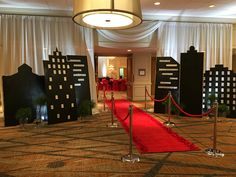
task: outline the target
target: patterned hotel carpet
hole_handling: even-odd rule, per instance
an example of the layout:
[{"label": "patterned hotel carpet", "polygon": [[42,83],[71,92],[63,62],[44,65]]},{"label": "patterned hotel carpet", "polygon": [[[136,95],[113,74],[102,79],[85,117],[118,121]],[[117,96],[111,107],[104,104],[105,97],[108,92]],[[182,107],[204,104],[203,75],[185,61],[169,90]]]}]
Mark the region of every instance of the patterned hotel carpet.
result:
[{"label": "patterned hotel carpet", "polygon": [[[224,158],[215,158],[207,156],[203,151],[207,148],[212,146],[212,125],[209,120],[193,118],[174,118],[173,120],[178,125],[174,130],[182,136],[191,141],[201,148],[201,151],[192,152],[158,153],[140,155],[141,159],[140,163],[121,163],[120,157],[128,153],[128,137],[123,128],[109,128],[105,126],[110,120],[110,112],[105,112],[93,116],[85,120],[48,126],[48,125],[37,128],[33,125],[27,125],[25,131],[19,127],[8,128],[0,127],[0,177],[109,177],[153,177],[158,176],[162,177],[166,176],[173,177],[190,177],[236,176],[236,119],[226,119],[222,122],[219,122],[218,133],[218,148],[226,153]],[[166,117],[159,115],[159,120],[163,121]],[[135,148],[134,152],[138,154]]]}]

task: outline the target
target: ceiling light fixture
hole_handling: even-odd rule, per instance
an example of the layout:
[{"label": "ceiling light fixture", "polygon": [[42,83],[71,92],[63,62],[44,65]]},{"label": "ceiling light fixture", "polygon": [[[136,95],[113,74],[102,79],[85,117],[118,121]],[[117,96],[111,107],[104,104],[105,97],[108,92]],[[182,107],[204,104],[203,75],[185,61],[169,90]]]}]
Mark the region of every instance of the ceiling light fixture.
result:
[{"label": "ceiling light fixture", "polygon": [[213,4],[208,7],[212,8],[216,6],[215,5]]},{"label": "ceiling light fixture", "polygon": [[140,2],[139,0],[83,0],[74,0],[74,4],[73,21],[78,24],[86,27],[102,29],[124,29],[133,27],[139,25],[142,21],[142,16]]},{"label": "ceiling light fixture", "polygon": [[158,6],[158,5],[162,4],[159,2],[155,2],[154,5]]}]

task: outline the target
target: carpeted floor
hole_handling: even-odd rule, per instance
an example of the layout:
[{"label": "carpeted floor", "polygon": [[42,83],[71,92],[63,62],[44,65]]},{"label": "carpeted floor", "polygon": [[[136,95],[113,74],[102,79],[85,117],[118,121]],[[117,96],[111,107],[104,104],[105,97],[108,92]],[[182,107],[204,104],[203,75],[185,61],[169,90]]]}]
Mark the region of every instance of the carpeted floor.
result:
[{"label": "carpeted floor", "polygon": [[[102,103],[94,115],[78,121],[54,125],[42,125],[38,129],[33,125],[28,124],[24,130],[18,126],[9,128],[0,127],[0,177],[166,177],[207,177],[220,176],[231,177],[236,176],[236,119],[223,119],[218,124],[218,140],[217,147],[226,154],[223,158],[216,158],[207,156],[203,150],[212,146],[212,121],[202,118],[196,118],[174,117],[172,119],[177,125],[173,130],[186,139],[192,142],[202,149],[201,151],[141,154],[134,148],[134,153],[140,156],[141,161],[137,163],[125,163],[121,162],[121,157],[128,153],[128,145],[129,139],[127,134],[120,124],[118,128],[109,128],[105,126],[110,122],[110,111],[102,112]],[[164,115],[158,115],[150,113],[162,122],[168,118]],[[143,103],[139,102],[135,105],[141,107]]]}]

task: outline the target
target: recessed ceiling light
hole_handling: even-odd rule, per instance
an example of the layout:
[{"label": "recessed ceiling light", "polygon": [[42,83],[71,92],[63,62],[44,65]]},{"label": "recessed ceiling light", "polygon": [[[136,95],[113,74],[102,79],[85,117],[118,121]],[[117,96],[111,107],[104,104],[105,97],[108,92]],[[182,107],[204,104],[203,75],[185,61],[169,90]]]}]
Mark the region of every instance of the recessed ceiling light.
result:
[{"label": "recessed ceiling light", "polygon": [[154,5],[158,6],[159,4],[160,6],[160,2],[155,2]]},{"label": "recessed ceiling light", "polygon": [[128,48],[127,52],[131,52],[133,50],[129,49]]},{"label": "recessed ceiling light", "polygon": [[213,4],[208,7],[212,8],[216,6],[215,5]]}]

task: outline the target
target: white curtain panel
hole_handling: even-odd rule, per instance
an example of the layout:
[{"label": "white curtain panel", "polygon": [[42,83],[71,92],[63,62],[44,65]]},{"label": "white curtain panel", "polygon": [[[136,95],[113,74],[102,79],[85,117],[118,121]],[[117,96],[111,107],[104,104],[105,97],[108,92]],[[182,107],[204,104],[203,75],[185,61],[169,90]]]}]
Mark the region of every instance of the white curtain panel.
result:
[{"label": "white curtain panel", "polygon": [[162,23],[158,29],[157,34],[158,39],[157,45],[158,47],[157,52],[157,56],[170,56],[176,60],[176,61],[180,62],[180,53],[188,52],[190,46],[194,46],[198,52],[204,52],[204,69],[209,69],[217,64],[222,64],[232,70],[232,31],[233,27],[232,24],[225,24],[203,23],[193,23],[171,22],[165,22],[167,23]]},{"label": "white curtain panel", "polygon": [[102,47],[113,48],[132,48],[136,47],[137,48],[141,48],[150,47],[153,37],[154,32],[155,32],[162,23],[163,22],[156,22],[144,21],[143,23],[135,27],[130,29],[120,30],[97,30],[98,36],[98,45]]},{"label": "white curtain panel", "polygon": [[19,66],[25,63],[32,67],[34,73],[43,75],[43,60],[48,60],[48,55],[53,53],[57,47],[60,52],[61,50],[63,55],[87,55],[89,67],[90,83],[92,99],[96,100],[94,72],[93,55],[94,57],[93,38],[93,33],[91,29],[81,27],[73,23],[72,18],[34,16],[12,15],[0,15],[0,72],[1,80],[3,75],[10,75],[16,73]]},{"label": "white curtain panel", "polygon": [[122,30],[97,30],[100,35],[109,40],[115,42],[136,42],[145,38],[153,34],[158,28],[162,23],[163,22],[150,22],[146,21],[148,22],[144,22],[138,26],[135,27],[130,29]]}]

